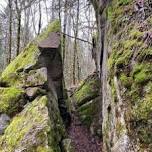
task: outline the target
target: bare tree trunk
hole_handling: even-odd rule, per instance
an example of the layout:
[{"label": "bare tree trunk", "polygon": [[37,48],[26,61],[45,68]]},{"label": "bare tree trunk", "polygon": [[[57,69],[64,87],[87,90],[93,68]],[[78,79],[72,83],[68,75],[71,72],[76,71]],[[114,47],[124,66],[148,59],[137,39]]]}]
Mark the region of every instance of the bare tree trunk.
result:
[{"label": "bare tree trunk", "polygon": [[[63,33],[66,33],[67,23],[67,10],[68,12],[67,8],[68,10],[67,5],[67,0],[65,0],[64,9],[64,22]],[[66,44],[66,36],[67,35],[63,34],[63,67],[64,65],[65,58]]]},{"label": "bare tree trunk", "polygon": [[11,53],[12,45],[12,1],[11,0],[7,1],[9,2],[8,6],[9,4],[9,41],[8,54],[7,64],[9,64],[11,60],[11,55],[12,51]]},{"label": "bare tree trunk", "polygon": [[52,14],[51,19],[52,20],[56,19],[55,18],[55,9],[54,11],[55,7],[55,0],[52,0],[52,4],[51,5],[52,9],[51,10],[51,16]]},{"label": "bare tree trunk", "polygon": [[31,7],[30,11],[31,10],[32,19],[32,23],[35,35],[37,35],[37,33],[35,23],[35,11],[34,13]]},{"label": "bare tree trunk", "polygon": [[61,0],[59,0],[59,18],[61,24]]},{"label": "bare tree trunk", "polygon": [[19,4],[18,0],[15,0],[16,9],[17,15],[17,43],[16,56],[18,56],[20,52],[19,53],[20,49],[20,42],[21,36],[20,38],[21,30],[21,9],[19,9]]},{"label": "bare tree trunk", "polygon": [[25,20],[24,23],[24,43],[23,41],[24,45],[23,43],[24,47],[25,47],[29,41],[29,31],[30,33],[29,28],[30,14],[30,10],[28,7],[28,9],[24,11]]},{"label": "bare tree trunk", "polygon": [[47,0],[44,0],[45,10],[46,10],[45,13],[46,11],[47,23],[49,22],[49,18],[48,13],[49,15],[48,11],[47,2]]},{"label": "bare tree trunk", "polygon": [[19,55],[20,51],[20,42],[21,36],[20,38],[21,34],[21,13],[19,11],[18,17],[17,30],[17,46],[16,55]]},{"label": "bare tree trunk", "polygon": [[73,83],[75,86],[76,82],[76,72],[75,74],[76,70],[76,62],[77,60],[77,64],[78,70],[77,68],[78,72],[78,82],[80,80],[80,76],[79,61],[78,57],[77,42],[78,32],[79,22],[79,18],[80,4],[79,0],[78,0],[77,9],[77,14],[75,28],[74,32],[75,30],[74,34],[75,38],[74,43],[74,52],[73,67]]},{"label": "bare tree trunk", "polygon": [[42,16],[41,8],[41,4],[40,0],[39,1],[39,21],[38,30],[38,34],[40,34],[41,28],[42,22],[41,24],[42,20],[41,22]]}]

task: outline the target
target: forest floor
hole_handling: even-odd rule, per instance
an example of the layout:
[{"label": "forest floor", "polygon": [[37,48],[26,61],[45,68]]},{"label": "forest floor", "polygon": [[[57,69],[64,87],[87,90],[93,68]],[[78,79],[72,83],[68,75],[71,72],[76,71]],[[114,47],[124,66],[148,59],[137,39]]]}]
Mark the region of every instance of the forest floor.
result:
[{"label": "forest floor", "polygon": [[87,127],[82,124],[79,119],[76,113],[77,112],[73,112],[71,118],[72,116],[72,120],[71,125],[68,129],[69,138],[72,140],[73,147],[75,151],[76,152],[101,152],[102,144],[101,139],[100,141],[97,137],[93,137],[90,133]]}]

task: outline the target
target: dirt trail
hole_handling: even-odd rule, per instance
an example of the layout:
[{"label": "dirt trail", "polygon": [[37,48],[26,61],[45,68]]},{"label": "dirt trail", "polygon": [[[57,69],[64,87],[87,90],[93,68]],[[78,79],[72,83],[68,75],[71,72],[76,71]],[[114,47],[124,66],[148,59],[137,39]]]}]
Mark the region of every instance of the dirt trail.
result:
[{"label": "dirt trail", "polygon": [[72,140],[73,145],[75,152],[101,152],[102,144],[100,140],[96,137],[92,137],[88,129],[80,122],[78,117],[76,113],[72,114],[72,120],[71,125],[68,129],[69,138]]}]

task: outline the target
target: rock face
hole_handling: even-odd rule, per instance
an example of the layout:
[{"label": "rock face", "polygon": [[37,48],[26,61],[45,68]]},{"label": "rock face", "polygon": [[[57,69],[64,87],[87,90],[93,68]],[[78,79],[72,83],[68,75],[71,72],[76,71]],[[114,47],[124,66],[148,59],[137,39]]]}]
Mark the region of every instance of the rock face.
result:
[{"label": "rock face", "polygon": [[[0,137],[0,152],[5,152],[60,152],[63,146],[62,141],[66,136],[65,128],[62,117],[63,118],[60,107],[64,106],[64,115],[67,111],[62,92],[63,88],[62,81],[62,62],[60,52],[60,44],[56,45],[59,47],[51,49],[52,48],[42,49],[38,48],[38,43],[46,39],[52,32],[56,35],[58,34],[55,32],[60,32],[60,26],[59,21],[54,21],[37,38],[26,47],[23,51],[4,71],[0,79],[0,121],[0,131],[2,134]],[[11,118],[11,121],[5,117],[4,119],[1,117],[5,115]],[[56,71],[52,70],[56,68]]]},{"label": "rock face", "polygon": [[94,7],[95,7],[99,30],[99,52],[101,53],[100,64],[101,70],[100,68],[102,87],[102,123],[103,141],[104,151],[111,152],[129,152],[144,151],[149,152],[152,148],[152,116],[151,118],[152,110],[152,59],[151,34],[151,26],[152,14],[147,1],[144,1],[144,8],[140,8],[143,10],[136,10],[135,8],[136,2],[131,0],[115,0],[103,1],[93,0]]}]

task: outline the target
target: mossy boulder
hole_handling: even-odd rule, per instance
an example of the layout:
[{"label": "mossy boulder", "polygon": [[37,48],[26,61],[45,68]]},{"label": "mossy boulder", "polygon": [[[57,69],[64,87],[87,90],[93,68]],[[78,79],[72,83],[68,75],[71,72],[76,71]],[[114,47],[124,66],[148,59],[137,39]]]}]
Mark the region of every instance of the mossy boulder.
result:
[{"label": "mossy boulder", "polygon": [[28,44],[26,48],[22,51],[20,55],[13,60],[4,71],[1,76],[0,81],[0,113],[5,113],[12,117],[9,125],[5,129],[4,134],[0,138],[0,152],[17,152],[21,151],[30,152],[61,152],[61,145],[62,141],[65,137],[65,129],[60,113],[58,102],[56,95],[56,91],[53,85],[50,85],[48,90],[47,79],[47,71],[44,65],[40,65],[39,58],[42,52],[39,51],[38,47],[38,43],[43,40],[47,38],[51,32],[60,32],[60,23],[58,20],[53,22],[34,40]]},{"label": "mossy boulder", "polygon": [[8,88],[0,88],[0,113],[5,113],[9,115],[11,115],[20,111],[23,109],[23,104],[24,106],[26,102],[24,98],[24,94],[25,94],[24,90],[12,87]]},{"label": "mossy boulder", "polygon": [[50,23],[47,27],[37,38],[28,44],[26,48],[21,52],[19,56],[16,57],[7,67],[2,73],[0,80],[1,83],[6,84],[9,86],[14,85],[18,86],[22,86],[24,75],[24,71],[26,71],[29,69],[35,68],[35,65],[36,67],[38,60],[39,55],[40,57],[40,51],[38,48],[38,42],[39,42],[45,39],[49,36],[49,33],[54,32],[60,32],[61,26],[60,27],[60,22],[57,20],[53,21],[55,22]]},{"label": "mossy boulder", "polygon": [[84,81],[76,91],[74,92],[73,97],[75,101],[77,106],[80,106],[88,102],[93,99],[94,99],[99,96],[100,82],[99,78],[98,73],[95,73],[91,75],[86,79]]},{"label": "mossy boulder", "polygon": [[49,137],[56,133],[53,130],[54,125],[49,122],[51,122],[50,120],[47,106],[46,106],[48,101],[46,96],[42,96],[44,97],[39,97],[33,101],[33,102],[26,106],[26,107],[21,113],[14,117],[11,123],[7,128],[5,131],[4,135],[1,137],[0,142],[0,151],[3,152],[26,151],[27,152],[60,152],[60,149],[58,144],[58,142]]}]

